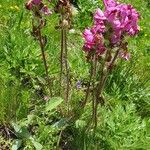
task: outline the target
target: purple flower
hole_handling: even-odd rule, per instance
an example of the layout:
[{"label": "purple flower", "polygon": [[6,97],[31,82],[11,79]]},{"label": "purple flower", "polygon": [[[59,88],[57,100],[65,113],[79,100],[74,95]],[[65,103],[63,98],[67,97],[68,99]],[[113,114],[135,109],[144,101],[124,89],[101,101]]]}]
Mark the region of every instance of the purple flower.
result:
[{"label": "purple flower", "polygon": [[94,20],[97,21],[101,21],[106,20],[106,17],[105,17],[103,12],[101,12],[103,11],[98,8],[95,13],[94,16]]},{"label": "purple flower", "polygon": [[94,44],[94,35],[91,31],[90,29],[85,29],[85,30],[83,34],[84,40],[85,38],[85,43],[83,49],[85,49],[85,51],[86,51],[92,48]]},{"label": "purple flower", "polygon": [[76,87],[77,89],[81,89],[82,85],[81,87],[81,81],[79,79],[76,83]]},{"label": "purple flower", "polygon": [[94,36],[90,29],[85,29],[84,33],[83,34],[84,39],[85,37],[86,42],[91,43],[93,43],[94,37]]},{"label": "purple flower", "polygon": [[98,55],[104,54],[102,53],[105,51],[104,44],[103,46],[104,42],[104,41],[102,33],[104,32],[105,28],[103,20],[105,20],[106,19],[104,15],[100,9],[98,9],[94,15],[94,19],[95,23],[91,29],[85,29],[84,34],[83,32],[83,36],[85,40],[85,42],[83,48],[83,50],[87,52],[93,50],[95,50]]},{"label": "purple flower", "polygon": [[105,31],[104,19],[105,21],[106,19],[106,17],[105,17],[103,12],[98,8],[95,13],[94,16],[94,25],[92,29],[92,30],[94,33],[99,32],[100,32],[100,33]]},{"label": "purple flower", "polygon": [[[94,23],[92,27],[88,29],[85,29],[83,36],[85,40],[84,47],[83,45],[83,50],[87,52],[92,51],[96,52],[98,55],[102,55],[105,51],[106,50],[104,42],[103,35],[108,39],[105,40],[109,40],[111,42],[112,46],[118,44],[116,45],[121,44],[121,42],[126,34],[130,35],[128,36],[133,36],[137,34],[139,30],[140,29],[138,25],[139,15],[137,11],[130,5],[124,4],[122,4],[113,0],[103,0],[105,7],[105,9],[104,13],[98,8],[94,14],[93,19],[94,17]],[[123,56],[122,57],[127,60],[130,58],[130,54],[126,53],[125,53],[121,55]],[[103,34],[107,31],[109,33],[107,34]]]},{"label": "purple flower", "polygon": [[105,7],[114,7],[119,3],[114,1],[114,0],[103,0]]},{"label": "purple flower", "polygon": [[116,2],[112,0],[104,0],[105,8],[105,13],[104,11],[105,17],[106,17],[108,22],[110,23],[112,27],[114,32],[113,31],[112,42],[115,43],[120,42],[120,38],[122,34],[127,33],[131,36],[137,34],[139,30],[138,22],[139,18],[139,14],[137,12],[131,5],[121,4]]}]

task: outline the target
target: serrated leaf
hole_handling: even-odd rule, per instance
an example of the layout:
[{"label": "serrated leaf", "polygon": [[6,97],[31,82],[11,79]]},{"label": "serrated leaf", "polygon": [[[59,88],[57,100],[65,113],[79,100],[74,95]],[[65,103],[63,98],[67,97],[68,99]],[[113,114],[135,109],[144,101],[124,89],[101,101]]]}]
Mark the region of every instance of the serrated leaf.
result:
[{"label": "serrated leaf", "polygon": [[54,109],[63,102],[63,99],[60,97],[54,97],[52,98],[51,98],[47,104],[46,109],[46,111],[52,111],[50,110]]}]

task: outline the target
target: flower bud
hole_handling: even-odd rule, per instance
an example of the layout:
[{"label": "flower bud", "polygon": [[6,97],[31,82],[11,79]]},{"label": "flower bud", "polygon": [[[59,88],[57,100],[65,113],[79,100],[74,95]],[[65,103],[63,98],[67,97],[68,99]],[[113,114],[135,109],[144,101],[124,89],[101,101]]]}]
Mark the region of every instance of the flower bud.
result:
[{"label": "flower bud", "polygon": [[26,9],[31,10],[33,6],[32,2],[30,1],[25,4]]},{"label": "flower bud", "polygon": [[51,15],[52,13],[48,7],[47,5],[44,5],[41,10],[45,15]]},{"label": "flower bud", "polygon": [[62,26],[65,27],[67,27],[69,25],[67,20],[65,18],[62,22]]}]

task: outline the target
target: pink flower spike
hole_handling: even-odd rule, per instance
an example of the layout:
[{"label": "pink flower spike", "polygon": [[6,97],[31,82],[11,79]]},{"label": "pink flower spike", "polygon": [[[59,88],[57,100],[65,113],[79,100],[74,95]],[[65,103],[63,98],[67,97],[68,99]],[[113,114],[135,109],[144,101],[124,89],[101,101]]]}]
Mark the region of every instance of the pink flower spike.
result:
[{"label": "pink flower spike", "polygon": [[84,39],[85,37],[86,42],[91,43],[93,43],[94,37],[94,36],[90,29],[85,29],[84,33],[83,34]]},{"label": "pink flower spike", "polygon": [[46,15],[51,15],[52,14],[52,10],[51,12],[49,8],[48,7],[48,6],[44,5],[46,6],[42,6],[44,7],[40,10]]}]

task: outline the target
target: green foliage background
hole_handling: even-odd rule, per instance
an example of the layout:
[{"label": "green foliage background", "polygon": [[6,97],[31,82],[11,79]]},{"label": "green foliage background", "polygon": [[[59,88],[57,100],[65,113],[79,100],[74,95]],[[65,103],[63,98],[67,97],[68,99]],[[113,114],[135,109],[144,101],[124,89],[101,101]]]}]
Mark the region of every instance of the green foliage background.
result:
[{"label": "green foliage background", "polygon": [[[42,145],[43,150],[57,149],[74,150],[150,150],[150,142],[150,75],[150,29],[150,11],[149,6],[150,4],[148,0],[143,1],[139,0],[134,1],[128,0],[119,0],[125,3],[130,3],[138,10],[141,15],[140,24],[141,30],[138,36],[129,40],[129,50],[131,53],[131,60],[127,62],[119,59],[118,65],[109,77],[106,85],[104,94],[107,100],[107,105],[99,108],[99,118],[98,127],[94,136],[90,128],[87,132],[87,127],[91,114],[90,102],[83,111],[80,104],[84,97],[84,92],[73,88],[71,95],[70,103],[72,111],[71,118],[65,118],[56,108],[47,112],[45,108],[48,104],[42,99],[41,90],[45,95],[46,91],[44,87],[44,70],[39,47],[36,41],[30,36],[31,22],[31,15],[24,7],[25,0],[0,0],[0,71],[0,126],[11,126],[13,129],[12,121],[20,126],[20,128],[24,128],[31,133],[33,139],[24,137],[17,136],[13,139],[9,140],[0,135],[0,149],[5,149],[1,143],[6,142],[5,146],[13,144],[16,138],[22,141],[22,149],[35,149],[37,143]],[[89,66],[86,61],[82,48],[83,41],[82,36],[82,31],[92,24],[92,14],[97,7],[104,8],[101,0],[78,0],[79,9],[73,20],[75,33],[68,33],[69,64],[71,71],[72,80],[74,88],[78,79],[85,83],[88,79],[89,71]],[[58,23],[58,16],[54,14],[47,18],[47,25],[43,32],[47,34],[48,40],[48,44],[46,48],[46,54],[49,65],[49,69],[50,75],[53,79],[55,88],[53,90],[57,96],[59,88],[58,84],[59,72],[60,37],[60,31],[54,28]],[[60,106],[62,110],[67,110],[63,102]],[[52,7],[56,1],[53,1]]]}]

